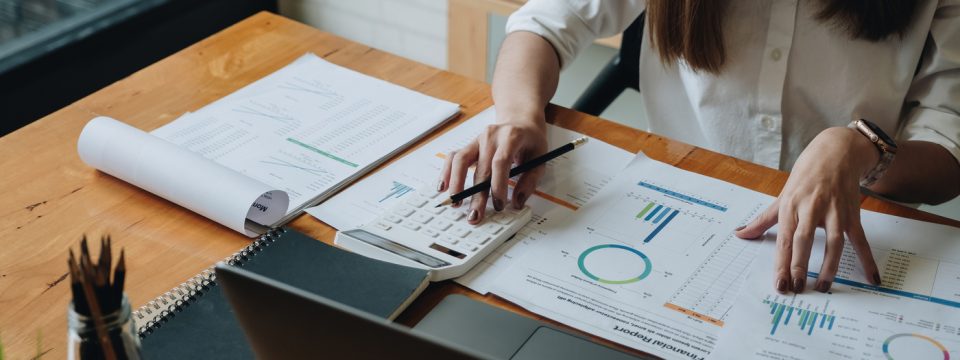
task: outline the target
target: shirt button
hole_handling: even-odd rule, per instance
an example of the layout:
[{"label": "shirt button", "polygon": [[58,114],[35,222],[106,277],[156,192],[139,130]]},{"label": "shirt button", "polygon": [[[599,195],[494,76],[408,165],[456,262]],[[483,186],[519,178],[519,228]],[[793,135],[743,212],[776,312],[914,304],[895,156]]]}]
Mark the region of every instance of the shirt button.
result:
[{"label": "shirt button", "polygon": [[773,119],[769,116],[763,116],[761,119],[761,123],[764,128],[768,130],[773,130],[775,125]]},{"label": "shirt button", "polygon": [[779,61],[782,55],[781,50],[777,48],[775,48],[770,52],[770,56],[773,61]]}]

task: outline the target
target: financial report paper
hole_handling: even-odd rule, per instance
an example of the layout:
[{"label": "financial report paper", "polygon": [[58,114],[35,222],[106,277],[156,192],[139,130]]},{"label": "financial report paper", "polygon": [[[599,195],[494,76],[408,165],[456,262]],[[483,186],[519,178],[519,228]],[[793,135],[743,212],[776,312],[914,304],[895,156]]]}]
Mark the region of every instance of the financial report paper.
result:
[{"label": "financial report paper", "polygon": [[[499,272],[544,234],[538,228],[560,221],[575,212],[597,194],[633,157],[629,152],[591,138],[587,144],[545,164],[546,171],[534,195],[526,202],[533,210],[533,220],[512,239],[501,246],[473,269],[456,281],[480,293],[486,293]],[[495,120],[495,110],[491,107],[416,150],[332,197],[321,205],[306,210],[309,214],[340,230],[352,229],[374,219],[379,214],[419,189],[435,189],[445,158],[450,152],[464,147]],[[582,136],[581,134],[548,124],[548,148],[555,148]]]},{"label": "financial report paper", "polygon": [[727,320],[735,298],[760,243],[736,238],[732,230],[751,220],[772,202],[772,197],[652,160],[641,153],[598,194],[565,221],[549,223],[538,229],[545,241],[536,242],[495,279],[492,292],[531,311],[576,328],[624,345],[667,358],[703,359],[708,356]]},{"label": "financial report paper", "polygon": [[289,195],[289,204],[284,221],[306,206],[315,204],[430,132],[458,113],[458,105],[431,97],[330,63],[312,54],[306,54],[287,66],[195,112],[189,113],[166,125],[154,130],[151,134],[282,191]]},{"label": "financial report paper", "polygon": [[[775,251],[776,232],[768,233],[759,257],[731,315],[730,323],[721,336],[713,358],[724,359],[797,359],[820,358],[861,359],[948,359],[960,356],[960,261],[960,230],[952,227],[907,219],[862,210],[862,222],[873,254],[882,275],[881,286],[871,286],[862,269],[858,256],[848,241],[844,248],[837,277],[830,291],[824,294],[809,290],[801,294],[778,294],[773,289],[773,255]],[[821,229],[815,236],[809,271],[808,284],[814,284],[823,259],[825,235]]]}]

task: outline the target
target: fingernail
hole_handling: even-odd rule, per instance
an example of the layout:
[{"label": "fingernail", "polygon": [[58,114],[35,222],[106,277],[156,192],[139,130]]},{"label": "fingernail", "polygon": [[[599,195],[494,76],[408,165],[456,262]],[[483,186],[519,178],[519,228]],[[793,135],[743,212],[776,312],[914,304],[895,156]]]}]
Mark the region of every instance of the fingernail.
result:
[{"label": "fingernail", "polygon": [[787,282],[784,278],[779,278],[776,282],[776,288],[778,292],[785,293],[787,290]]},{"label": "fingernail", "polygon": [[524,204],[523,203],[525,200],[524,196],[526,196],[522,193],[515,193],[514,195],[513,208],[518,210],[522,209]]},{"label": "fingernail", "polygon": [[796,293],[802,293],[805,287],[805,279],[803,278],[798,277],[793,280],[793,291]]},{"label": "fingernail", "polygon": [[494,197],[492,200],[493,205],[495,210],[498,211],[502,211],[504,207],[504,205],[503,200],[502,200],[498,198]]},{"label": "fingernail", "polygon": [[880,286],[881,284],[881,278],[878,272],[873,274],[873,279],[876,286]]},{"label": "fingernail", "polygon": [[832,284],[832,282],[831,281],[821,280],[823,281],[819,280],[818,281],[816,285],[815,290],[822,293],[826,293],[830,288]]},{"label": "fingernail", "polygon": [[445,190],[445,181],[441,180],[438,182],[437,191],[437,192],[441,192]]},{"label": "fingernail", "polygon": [[468,221],[476,221],[479,217],[479,213],[478,211],[474,209],[475,210],[471,210],[468,216]]},{"label": "fingernail", "polygon": [[735,231],[740,231],[746,228],[746,226],[744,225],[742,226],[740,226],[736,228],[735,227]]}]

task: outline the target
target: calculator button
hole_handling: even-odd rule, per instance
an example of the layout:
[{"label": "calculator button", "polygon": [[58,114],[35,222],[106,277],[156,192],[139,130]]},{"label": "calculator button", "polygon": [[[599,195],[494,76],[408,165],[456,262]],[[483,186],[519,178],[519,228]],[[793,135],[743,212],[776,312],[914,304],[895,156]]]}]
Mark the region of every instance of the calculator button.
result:
[{"label": "calculator button", "polygon": [[407,217],[414,213],[414,210],[408,207],[404,206],[401,206],[394,209],[394,213],[403,217]]},{"label": "calculator button", "polygon": [[462,211],[457,210],[453,210],[445,213],[444,216],[449,219],[455,221],[462,219],[465,215]]},{"label": "calculator button", "polygon": [[402,225],[407,228],[415,231],[420,229],[420,225],[417,224],[413,222],[407,221],[402,224]]},{"label": "calculator button", "polygon": [[479,230],[483,231],[492,235],[496,235],[497,234],[503,229],[503,227],[497,224],[493,223],[488,223],[479,227]]},{"label": "calculator button", "polygon": [[393,223],[400,223],[402,220],[402,218],[396,215],[392,214],[387,214],[385,217],[386,220]]},{"label": "calculator button", "polygon": [[389,225],[381,222],[378,222],[374,223],[375,227],[384,230],[390,230],[392,227]]},{"label": "calculator button", "polygon": [[439,240],[443,243],[451,245],[455,245],[459,243],[461,241],[460,240],[450,235],[445,235]]},{"label": "calculator button", "polygon": [[431,237],[437,237],[441,234],[435,230],[429,228],[425,228],[422,232],[427,235]]},{"label": "calculator button", "polygon": [[406,203],[412,206],[419,208],[426,204],[428,200],[421,197],[411,197],[407,199]]},{"label": "calculator button", "polygon": [[501,213],[497,213],[490,218],[494,222],[505,225],[508,225],[513,222],[514,218],[514,217],[507,214]]},{"label": "calculator button", "polygon": [[440,231],[444,231],[450,228],[452,224],[446,220],[438,219],[432,223],[432,227]]},{"label": "calculator button", "polygon": [[447,210],[447,207],[446,206],[443,206],[439,207],[429,207],[425,210],[433,214],[438,215],[442,213]]},{"label": "calculator button", "polygon": [[424,196],[425,195],[432,199],[437,197],[437,196],[441,194],[441,192],[431,191],[428,191],[424,192]]},{"label": "calculator button", "polygon": [[454,235],[461,238],[465,237],[471,233],[470,229],[460,226],[459,226],[452,228],[451,233]]},{"label": "calculator button", "polygon": [[479,245],[484,245],[490,241],[491,237],[483,233],[479,232],[474,232],[474,233],[470,235],[467,239],[468,240],[472,243]]},{"label": "calculator button", "polygon": [[416,213],[412,218],[413,220],[422,224],[424,224],[428,222],[434,218],[430,215],[425,213]]}]

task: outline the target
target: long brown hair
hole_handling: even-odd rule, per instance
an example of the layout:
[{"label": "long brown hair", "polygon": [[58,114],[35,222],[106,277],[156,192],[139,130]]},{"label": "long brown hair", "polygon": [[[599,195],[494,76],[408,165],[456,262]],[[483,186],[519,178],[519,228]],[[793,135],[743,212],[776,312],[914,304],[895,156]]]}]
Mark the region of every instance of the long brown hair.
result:
[{"label": "long brown hair", "polygon": [[[693,70],[719,73],[725,60],[725,52],[722,31],[722,26],[727,0],[648,0],[647,9],[647,16],[652,44],[657,49],[662,60],[667,63],[683,59]],[[846,32],[854,38],[872,41],[881,41],[895,34],[902,35],[909,25],[916,6],[917,0],[820,0],[823,4],[817,15],[818,20],[831,24]]]}]

